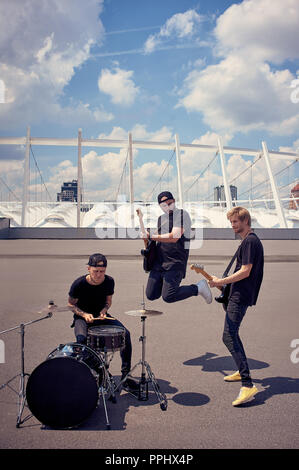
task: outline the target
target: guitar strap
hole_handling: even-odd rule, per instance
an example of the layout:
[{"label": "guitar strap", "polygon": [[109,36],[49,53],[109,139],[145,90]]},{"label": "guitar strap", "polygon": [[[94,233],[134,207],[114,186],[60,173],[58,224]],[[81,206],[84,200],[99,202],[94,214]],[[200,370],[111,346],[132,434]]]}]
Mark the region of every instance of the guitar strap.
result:
[{"label": "guitar strap", "polygon": [[229,264],[224,272],[222,277],[224,278],[227,277],[230,270],[237,256],[237,255],[239,248],[238,246],[238,248],[231,260]]}]

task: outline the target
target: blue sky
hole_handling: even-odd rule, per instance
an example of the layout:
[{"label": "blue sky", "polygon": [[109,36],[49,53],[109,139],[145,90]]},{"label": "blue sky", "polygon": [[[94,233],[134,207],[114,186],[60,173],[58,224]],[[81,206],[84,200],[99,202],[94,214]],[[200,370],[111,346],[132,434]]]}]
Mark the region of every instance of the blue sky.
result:
[{"label": "blue sky", "polygon": [[[264,139],[270,149],[295,151],[299,149],[299,68],[299,4],[297,0],[194,1],[190,0],[59,0],[2,0],[0,4],[0,79],[5,85],[5,100],[0,105],[0,136],[24,136],[29,124],[32,136],[47,137],[77,137],[78,128],[82,128],[83,138],[101,138],[126,139],[129,131],[135,140],[173,141],[176,132],[183,143],[215,144],[219,134],[226,145],[248,148],[260,148]],[[109,198],[117,191],[126,154],[126,149],[83,149],[84,182],[86,198],[90,200]],[[55,195],[63,181],[76,177],[76,148],[33,147],[33,151],[50,193]],[[135,193],[137,198],[146,196],[156,184],[173,152],[166,151],[134,151]],[[23,148],[0,146],[0,162],[1,178],[17,193],[21,189]],[[189,187],[214,156],[187,152],[182,155],[184,187]],[[213,186],[222,182],[216,161],[201,178],[191,197],[205,197]],[[240,156],[228,157],[227,161],[230,181],[248,167],[253,160]],[[255,185],[265,179],[263,162],[256,164],[251,174]],[[174,159],[164,183],[176,190]],[[282,184],[298,177],[298,165],[293,165],[283,176]],[[249,171],[238,182],[239,194],[248,188]],[[288,162],[273,162],[275,172],[281,170]],[[38,183],[32,171],[31,180],[32,192]]]}]

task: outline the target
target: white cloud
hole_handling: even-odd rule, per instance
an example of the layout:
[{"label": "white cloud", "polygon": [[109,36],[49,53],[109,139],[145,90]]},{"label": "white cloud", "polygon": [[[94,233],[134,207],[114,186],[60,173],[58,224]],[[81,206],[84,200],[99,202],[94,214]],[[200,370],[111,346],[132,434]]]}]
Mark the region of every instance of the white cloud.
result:
[{"label": "white cloud", "polygon": [[66,0],[62,2],[55,0],[44,1],[34,0],[15,1],[3,0],[0,4],[0,75],[6,85],[6,103],[0,107],[0,121],[3,129],[29,122],[34,123],[44,121],[57,122],[61,124],[88,122],[110,120],[112,115],[105,115],[104,109],[91,109],[83,103],[77,102],[62,106],[59,101],[66,87],[74,75],[76,70],[89,58],[92,45],[96,42],[100,43],[104,32],[99,16],[102,6],[102,0],[88,0],[83,9],[81,0]]},{"label": "white cloud", "polygon": [[298,47],[299,37],[299,5],[297,0],[250,0],[246,0],[238,4],[234,4],[225,11],[218,19],[215,30],[215,34],[218,40],[219,49],[222,54],[227,54],[233,52],[243,56],[254,57],[256,61],[270,61],[275,63],[279,63],[289,59],[294,59],[299,57],[299,51]]},{"label": "white cloud", "polygon": [[204,122],[216,131],[234,133],[238,131],[247,132],[254,130],[263,130],[276,135],[291,135],[298,129],[299,123],[298,107],[291,100],[291,84],[295,77],[289,69],[277,70],[269,63],[282,63],[288,59],[294,59],[299,56],[298,45],[299,38],[298,34],[299,4],[297,0],[287,0],[283,2],[276,0],[245,0],[241,3],[232,5],[219,17],[214,31],[216,39],[215,51],[223,56],[220,61],[201,70],[193,69],[185,79],[183,89],[179,92],[180,100],[178,106],[183,106],[188,112],[202,112]]},{"label": "white cloud", "polygon": [[245,132],[256,129],[263,129],[283,135],[290,135],[298,128],[299,120],[298,110],[290,99],[290,83],[294,77],[289,70],[272,71],[267,63],[258,63],[253,59],[230,55],[215,65],[211,65],[200,71],[195,70],[188,75],[185,80],[184,96],[179,102],[189,111],[195,111],[203,113],[204,120],[211,128],[222,132],[227,131],[232,132],[241,131]]},{"label": "white cloud", "polygon": [[201,20],[200,15],[194,10],[189,10],[185,12],[173,15],[163,26],[158,33],[149,36],[144,46],[144,51],[147,53],[151,53],[161,44],[172,39],[183,39],[192,37],[197,31],[198,26]]},{"label": "white cloud", "polygon": [[[215,153],[211,152],[204,152],[197,149],[184,149],[181,153],[182,164],[184,176],[187,178],[190,176],[190,181],[194,180],[204,169],[209,163],[213,158]],[[227,145],[233,136],[229,134],[220,135],[214,132],[208,131],[198,139],[194,139],[191,143],[194,145],[218,145],[218,137],[222,137],[221,138],[223,145]]]},{"label": "white cloud", "polygon": [[106,122],[110,121],[114,119],[114,115],[111,113],[104,110],[103,107],[102,107],[95,109],[93,112],[94,117],[97,122]]},{"label": "white cloud", "polygon": [[10,194],[5,184],[6,184],[13,192],[19,199],[22,194],[22,186],[23,182],[24,168],[23,161],[11,159],[9,160],[0,160],[0,172],[1,178],[4,182],[0,181],[0,190],[2,194],[2,200],[15,200],[11,193]]},{"label": "white cloud", "polygon": [[112,131],[108,134],[103,134],[103,133],[98,136],[99,139],[124,140],[128,139],[128,133],[131,132],[133,140],[141,140],[161,142],[169,142],[175,139],[173,136],[172,131],[168,126],[164,126],[160,129],[151,132],[147,130],[146,126],[142,124],[136,124],[130,131],[126,131],[126,130],[120,127],[113,127]]},{"label": "white cloud", "polygon": [[116,67],[114,71],[107,69],[102,70],[98,80],[98,86],[100,91],[110,96],[113,103],[118,104],[124,106],[129,106],[133,104],[139,92],[139,88],[137,87],[132,79],[134,72],[121,69]]},{"label": "white cloud", "polygon": [[[88,42],[100,41],[104,31],[101,22],[98,18],[102,8],[103,0],[87,0],[83,9],[81,0],[65,0],[61,2],[57,0],[21,0],[1,0],[0,5],[0,55],[3,62],[10,65],[16,65],[22,69],[29,69],[33,62],[44,49],[44,52],[52,50],[60,54],[72,47],[79,51]],[[52,34],[54,36],[51,43]]]},{"label": "white cloud", "polygon": [[293,142],[292,146],[288,146],[288,147],[283,146],[279,147],[279,151],[288,153],[289,152],[294,153],[298,153],[299,155],[299,137],[297,140]]}]

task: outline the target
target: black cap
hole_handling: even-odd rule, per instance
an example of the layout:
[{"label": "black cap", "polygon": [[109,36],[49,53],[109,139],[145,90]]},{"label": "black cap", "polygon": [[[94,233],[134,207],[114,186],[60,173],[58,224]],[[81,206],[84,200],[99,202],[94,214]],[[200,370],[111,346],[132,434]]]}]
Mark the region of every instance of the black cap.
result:
[{"label": "black cap", "polygon": [[107,261],[106,257],[102,254],[98,253],[95,253],[89,257],[89,260],[88,265],[92,267],[106,267],[107,265]]},{"label": "black cap", "polygon": [[[174,199],[174,198],[171,192],[168,191],[165,191],[161,192],[158,196],[158,201],[159,205],[160,203],[166,201],[170,199]],[[166,199],[164,199],[164,201],[161,200],[166,197]]]}]

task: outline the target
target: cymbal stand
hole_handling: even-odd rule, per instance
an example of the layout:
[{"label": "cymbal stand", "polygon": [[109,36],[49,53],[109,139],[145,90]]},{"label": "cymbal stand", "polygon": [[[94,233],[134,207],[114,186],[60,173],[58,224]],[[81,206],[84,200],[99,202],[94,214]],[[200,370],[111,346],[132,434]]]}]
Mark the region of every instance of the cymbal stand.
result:
[{"label": "cymbal stand", "polygon": [[[128,375],[132,373],[140,364],[141,366],[141,376],[139,381],[139,385],[138,396],[134,393],[128,392],[141,401],[147,401],[149,397],[148,394],[148,383],[151,383],[154,391],[160,404],[161,411],[166,411],[168,404],[166,395],[160,391],[160,388],[148,362],[145,361],[146,348],[145,321],[147,317],[146,315],[142,315],[141,317],[142,333],[139,340],[142,344],[142,356],[140,361],[136,363],[126,376],[122,379],[117,388],[119,388],[122,384],[127,379]],[[141,304],[145,311],[144,293],[143,289],[143,301]]]},{"label": "cymbal stand", "polygon": [[[6,386],[15,392],[18,396],[18,413],[16,425],[17,429],[18,427],[33,416],[31,414],[22,419],[22,416],[26,402],[25,377],[31,375],[25,372],[25,360],[24,355],[25,343],[24,339],[25,333],[25,327],[32,324],[40,321],[44,319],[52,317],[52,313],[50,310],[47,315],[41,318],[24,323],[17,326],[0,332],[0,335],[14,330],[19,329],[21,337],[21,372],[0,386],[0,390],[6,387]],[[20,377],[19,386],[19,391],[17,391],[9,384],[18,377]],[[50,302],[49,307],[55,304]]]}]

